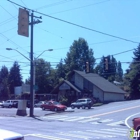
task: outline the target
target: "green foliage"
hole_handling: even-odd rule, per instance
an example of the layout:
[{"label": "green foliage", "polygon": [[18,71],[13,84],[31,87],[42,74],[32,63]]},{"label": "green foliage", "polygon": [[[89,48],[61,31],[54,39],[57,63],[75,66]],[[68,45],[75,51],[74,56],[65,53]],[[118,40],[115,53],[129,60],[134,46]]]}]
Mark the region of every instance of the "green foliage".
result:
[{"label": "green foliage", "polygon": [[2,66],[0,73],[0,98],[1,100],[5,100],[9,98],[9,90],[8,77],[9,76],[8,69],[6,66]]},{"label": "green foliage", "polygon": [[52,89],[52,84],[51,86],[52,81],[50,77],[50,73],[51,69],[50,63],[45,61],[44,59],[37,59],[35,65],[35,85],[39,86],[38,87],[37,93],[49,93]]},{"label": "green foliage", "polygon": [[65,60],[64,59],[65,63],[65,69],[67,74],[69,72],[75,70],[83,71],[85,68],[84,69],[85,65],[85,62],[88,61],[90,62],[91,69],[89,70],[93,71],[93,67],[94,67],[95,60],[93,56],[93,50],[91,49],[89,49],[89,47],[86,41],[84,40],[86,39],[80,38],[79,39],[74,41],[72,45],[71,44],[70,49]]},{"label": "green foliage", "polygon": [[56,67],[57,71],[56,72],[56,80],[58,84],[60,80],[61,79],[65,79],[66,74],[65,65],[63,64],[63,60],[61,59],[59,63]]},{"label": "green foliage", "polygon": [[111,82],[115,81],[115,80],[119,82],[121,82],[123,78],[123,71],[121,65],[121,63],[119,62],[117,63],[116,59],[112,56],[107,56],[109,60],[108,61],[108,69],[106,72],[104,69],[105,65],[104,60],[104,55],[101,59],[100,63],[95,67],[94,72],[105,78]]},{"label": "green foliage", "polygon": [[20,71],[20,65],[19,67],[18,62],[14,62],[13,66],[11,67],[8,80],[9,84],[10,94],[14,94],[14,88],[17,86],[21,86],[22,84],[22,77]]},{"label": "green foliage", "polygon": [[124,82],[126,86],[130,87],[129,90],[130,94],[132,99],[136,99],[140,98],[140,45],[136,48],[138,49],[135,49],[133,53],[134,55],[133,61],[132,62],[129,67],[129,68],[126,73],[124,77]]}]

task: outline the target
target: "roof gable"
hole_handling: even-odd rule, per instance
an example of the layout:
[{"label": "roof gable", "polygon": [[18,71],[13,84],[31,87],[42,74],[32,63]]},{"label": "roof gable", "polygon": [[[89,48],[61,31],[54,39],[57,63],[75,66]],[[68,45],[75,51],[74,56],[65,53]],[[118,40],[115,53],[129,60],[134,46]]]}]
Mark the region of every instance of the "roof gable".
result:
[{"label": "roof gable", "polygon": [[88,73],[88,74],[84,72],[80,71],[74,70],[74,72],[80,75],[84,78],[92,83],[103,91],[106,92],[121,93],[125,93],[123,94],[127,93],[121,89],[107,80],[97,74],[92,73]]}]

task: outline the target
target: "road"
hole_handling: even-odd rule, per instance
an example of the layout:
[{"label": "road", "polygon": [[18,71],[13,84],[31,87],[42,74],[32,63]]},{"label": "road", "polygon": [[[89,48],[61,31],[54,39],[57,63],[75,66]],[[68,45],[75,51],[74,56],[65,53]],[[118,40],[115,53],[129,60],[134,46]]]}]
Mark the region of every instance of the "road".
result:
[{"label": "road", "polygon": [[[89,109],[74,109],[74,111],[73,111],[69,108],[67,112],[58,112],[58,113],[47,111],[43,111],[39,108],[35,108],[34,111],[35,117],[33,118],[26,116],[27,117],[15,116],[17,109],[11,108],[12,109],[6,108],[0,108],[0,128],[10,130],[21,133],[25,136],[25,140],[45,140],[43,139],[50,140],[107,140],[111,139],[116,140],[128,140],[127,133],[131,130],[127,127],[132,125],[131,121],[134,117],[138,117],[140,113],[139,109],[140,105],[139,104],[140,100],[136,100],[134,101],[130,101],[116,102],[107,104]],[[29,109],[27,109],[27,112],[29,112]]]}]

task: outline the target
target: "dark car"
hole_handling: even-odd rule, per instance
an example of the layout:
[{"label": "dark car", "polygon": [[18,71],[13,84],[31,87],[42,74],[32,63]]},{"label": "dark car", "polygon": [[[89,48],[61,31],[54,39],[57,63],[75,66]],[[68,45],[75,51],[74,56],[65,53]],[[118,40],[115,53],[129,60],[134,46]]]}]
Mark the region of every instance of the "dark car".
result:
[{"label": "dark car", "polygon": [[92,100],[89,98],[85,98],[83,99],[79,99],[75,102],[71,104],[71,108],[74,109],[75,107],[79,109],[81,106],[83,110],[84,109],[85,109],[87,106],[89,110],[93,104]]},{"label": "dark car", "polygon": [[59,103],[60,102],[52,101],[47,101],[49,102],[45,102],[45,103],[41,105],[42,110],[49,109],[49,110],[58,111],[64,111],[68,108],[66,106]]}]

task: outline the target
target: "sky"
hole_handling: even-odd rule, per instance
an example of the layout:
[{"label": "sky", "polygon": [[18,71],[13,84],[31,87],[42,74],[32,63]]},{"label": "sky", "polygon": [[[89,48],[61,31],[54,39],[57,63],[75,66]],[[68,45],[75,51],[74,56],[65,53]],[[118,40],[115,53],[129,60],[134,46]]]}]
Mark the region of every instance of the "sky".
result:
[{"label": "sky", "polygon": [[[133,49],[138,47],[140,38],[140,34],[139,30],[140,26],[140,9],[139,11],[140,0],[34,0],[10,0],[19,5],[16,5],[6,0],[1,0],[0,5],[0,49],[1,47],[0,56],[0,68],[5,65],[9,70],[12,66],[15,60],[19,63],[21,71],[23,77],[23,81],[30,76],[30,61],[26,58],[30,58],[30,26],[29,29],[29,37],[22,36],[17,34],[18,26],[18,12],[20,5],[29,9],[34,10],[34,15],[38,17],[42,16],[42,19],[38,19],[43,22],[34,25],[34,39],[33,44],[34,58],[38,57],[43,51],[44,53],[38,58],[42,58],[46,61],[50,62],[52,67],[55,68],[60,61],[60,59],[65,59],[67,53],[74,40],[78,40],[80,37],[85,39],[88,43],[89,47],[93,49],[95,59],[96,58],[101,58],[102,56],[113,55],[116,59],[118,61],[122,62],[123,73],[129,67],[129,63],[125,62],[131,62],[133,57]],[[96,59],[96,63],[100,63],[100,59]],[[12,48],[13,50],[9,51],[5,48]],[[76,26],[69,23],[73,23],[81,26]],[[53,51],[46,51],[49,49],[53,49]],[[38,20],[36,17],[34,20]]]}]

